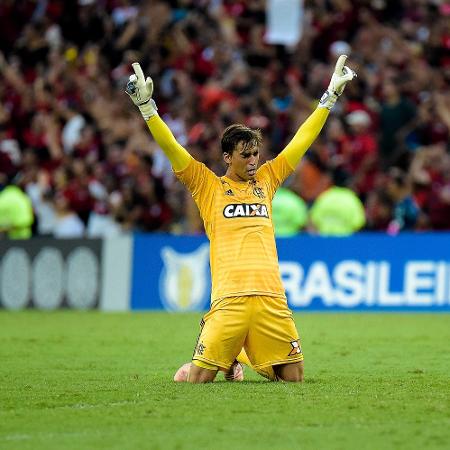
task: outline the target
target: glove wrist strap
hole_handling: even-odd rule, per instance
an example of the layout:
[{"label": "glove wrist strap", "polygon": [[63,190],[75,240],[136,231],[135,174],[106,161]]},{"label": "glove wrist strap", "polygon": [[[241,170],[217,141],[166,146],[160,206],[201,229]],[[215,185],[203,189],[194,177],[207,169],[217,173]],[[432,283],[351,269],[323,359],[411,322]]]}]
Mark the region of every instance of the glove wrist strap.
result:
[{"label": "glove wrist strap", "polygon": [[149,99],[146,103],[138,105],[140,111],[143,117],[146,121],[151,117],[157,114],[158,109],[153,99]]},{"label": "glove wrist strap", "polygon": [[323,108],[327,108],[325,109],[331,110],[337,101],[338,95],[337,93],[327,89],[320,99],[318,107]]}]

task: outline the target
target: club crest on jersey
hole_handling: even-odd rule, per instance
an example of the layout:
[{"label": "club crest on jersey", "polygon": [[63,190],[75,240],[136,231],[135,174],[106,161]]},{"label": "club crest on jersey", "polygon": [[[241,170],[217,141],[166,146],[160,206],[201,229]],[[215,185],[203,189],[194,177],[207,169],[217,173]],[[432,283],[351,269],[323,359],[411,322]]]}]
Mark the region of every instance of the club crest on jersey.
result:
[{"label": "club crest on jersey", "polygon": [[263,204],[248,204],[244,203],[242,204],[230,204],[226,205],[223,211],[223,216],[227,218],[246,217],[262,217],[269,218],[268,213],[267,206]]},{"label": "club crest on jersey", "polygon": [[265,195],[262,189],[263,188],[258,187],[254,187],[253,192],[254,195],[262,199],[265,198]]}]

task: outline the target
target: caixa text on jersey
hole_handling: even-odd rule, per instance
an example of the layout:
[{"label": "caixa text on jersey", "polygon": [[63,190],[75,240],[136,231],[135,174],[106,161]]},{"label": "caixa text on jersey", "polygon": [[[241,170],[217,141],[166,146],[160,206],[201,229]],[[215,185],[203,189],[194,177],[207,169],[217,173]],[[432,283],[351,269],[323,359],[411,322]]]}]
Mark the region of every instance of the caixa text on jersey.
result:
[{"label": "caixa text on jersey", "polygon": [[224,208],[223,213],[224,217],[228,218],[243,217],[262,217],[269,218],[268,214],[267,205],[257,203],[253,204],[240,203],[242,204],[229,204]]}]

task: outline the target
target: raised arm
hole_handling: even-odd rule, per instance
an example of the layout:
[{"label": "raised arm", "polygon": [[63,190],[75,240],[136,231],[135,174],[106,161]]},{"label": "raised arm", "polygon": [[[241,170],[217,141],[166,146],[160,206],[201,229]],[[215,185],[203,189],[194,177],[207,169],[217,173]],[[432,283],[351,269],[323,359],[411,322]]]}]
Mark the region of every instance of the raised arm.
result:
[{"label": "raised arm", "polygon": [[135,74],[131,75],[127,84],[126,92],[130,97],[133,102],[139,109],[148,127],[154,138],[166,155],[175,171],[180,171],[185,169],[188,165],[192,157],[183,146],[178,143],[170,130],[158,114],[156,104],[152,98],[153,88],[153,80],[149,77],[145,78],[139,63],[133,63],[132,66]]},{"label": "raised arm", "polygon": [[356,73],[345,65],[347,55],[341,55],[338,59],[329,85],[322,97],[317,108],[300,127],[293,138],[281,153],[285,156],[290,166],[294,169],[305,153],[317,137],[324,125],[331,109],[334,105],[337,99],[342,93],[345,87],[346,83],[356,77]]}]

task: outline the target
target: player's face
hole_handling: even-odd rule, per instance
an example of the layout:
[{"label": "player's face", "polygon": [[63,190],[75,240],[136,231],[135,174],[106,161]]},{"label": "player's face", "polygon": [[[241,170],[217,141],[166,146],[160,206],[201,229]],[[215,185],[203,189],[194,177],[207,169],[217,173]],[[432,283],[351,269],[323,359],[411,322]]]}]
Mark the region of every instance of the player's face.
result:
[{"label": "player's face", "polygon": [[244,145],[241,141],[231,155],[227,154],[224,155],[225,162],[228,164],[227,176],[235,181],[247,181],[252,179],[255,177],[259,159],[259,150],[257,146]]}]

